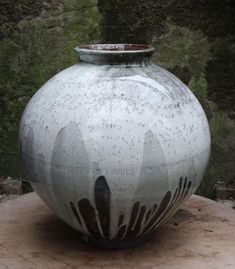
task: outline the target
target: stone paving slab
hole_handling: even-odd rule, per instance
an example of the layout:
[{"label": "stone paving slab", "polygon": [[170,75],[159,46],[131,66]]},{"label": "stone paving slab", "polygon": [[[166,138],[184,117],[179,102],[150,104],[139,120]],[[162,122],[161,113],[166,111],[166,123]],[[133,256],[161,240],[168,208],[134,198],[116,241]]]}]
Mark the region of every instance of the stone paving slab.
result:
[{"label": "stone paving slab", "polygon": [[154,233],[150,241],[138,247],[122,250],[110,250],[94,248],[82,242],[78,233],[61,221],[40,199],[35,193],[30,193],[0,205],[0,269],[66,269],[75,268],[120,269],[132,269],[136,268],[150,269],[154,268],[167,269],[214,269],[235,268],[235,211],[213,201],[194,195],[190,200],[186,202],[174,217]]}]

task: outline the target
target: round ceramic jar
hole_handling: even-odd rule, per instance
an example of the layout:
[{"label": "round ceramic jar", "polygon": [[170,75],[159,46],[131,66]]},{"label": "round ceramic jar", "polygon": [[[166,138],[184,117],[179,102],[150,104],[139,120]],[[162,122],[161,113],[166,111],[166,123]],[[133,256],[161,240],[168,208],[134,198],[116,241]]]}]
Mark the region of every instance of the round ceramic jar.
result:
[{"label": "round ceramic jar", "polygon": [[146,45],[122,44],[98,44],[75,48],[80,56],[80,62],[60,72],[47,82],[32,98],[26,108],[22,117],[20,127],[20,144],[22,161],[25,169],[31,179],[32,186],[45,203],[63,220],[81,233],[84,240],[100,246],[117,248],[134,246],[146,240],[155,229],[173,215],[183,201],[190,197],[200,184],[207,164],[210,152],[210,134],[207,119],[201,106],[190,90],[177,77],[149,61],[154,49]]}]

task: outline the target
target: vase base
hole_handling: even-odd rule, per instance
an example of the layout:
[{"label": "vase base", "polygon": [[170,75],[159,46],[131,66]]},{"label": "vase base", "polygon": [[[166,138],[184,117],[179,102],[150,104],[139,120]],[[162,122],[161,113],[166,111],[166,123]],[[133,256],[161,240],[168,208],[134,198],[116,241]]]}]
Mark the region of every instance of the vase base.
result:
[{"label": "vase base", "polygon": [[97,247],[113,249],[129,248],[134,247],[140,245],[144,243],[150,239],[150,234],[149,234],[135,238],[127,240],[109,240],[101,238],[91,237],[87,235],[82,235],[82,237],[81,237],[83,241],[93,246]]}]

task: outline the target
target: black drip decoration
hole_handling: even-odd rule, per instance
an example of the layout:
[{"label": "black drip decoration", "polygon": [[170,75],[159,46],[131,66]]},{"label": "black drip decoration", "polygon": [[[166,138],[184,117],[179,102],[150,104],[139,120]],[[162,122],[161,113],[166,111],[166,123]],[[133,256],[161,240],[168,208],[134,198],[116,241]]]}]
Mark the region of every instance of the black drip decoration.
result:
[{"label": "black drip decoration", "polygon": [[103,234],[105,238],[109,238],[110,215],[110,197],[111,195],[109,187],[104,176],[99,176],[95,183],[94,197],[95,199],[96,208],[98,212],[98,215],[103,232]]},{"label": "black drip decoration", "polygon": [[[173,195],[170,190],[165,194],[159,205],[155,204],[150,208],[147,208],[138,201],[133,204],[130,217],[128,223],[126,223],[124,214],[120,214],[118,223],[116,236],[113,240],[119,240],[121,239],[126,240],[134,238],[153,231],[158,226],[163,223],[174,214],[178,207],[189,194],[193,183],[186,178],[181,177],[178,186]],[[110,227],[111,219],[110,212],[111,192],[107,182],[104,176],[99,176],[96,181],[94,188],[94,194],[95,208],[88,199],[84,198],[78,201],[77,206],[71,201],[69,202],[69,206],[78,223],[83,229],[88,231],[91,236],[107,239],[110,239]]]}]

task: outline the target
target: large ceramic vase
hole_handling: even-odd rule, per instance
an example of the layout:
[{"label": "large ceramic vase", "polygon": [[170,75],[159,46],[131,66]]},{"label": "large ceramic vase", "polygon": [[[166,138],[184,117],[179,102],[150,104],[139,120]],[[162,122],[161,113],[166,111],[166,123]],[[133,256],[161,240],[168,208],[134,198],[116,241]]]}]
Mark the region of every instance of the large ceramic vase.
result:
[{"label": "large ceramic vase", "polygon": [[23,114],[20,126],[20,146],[23,165],[31,180],[33,188],[46,204],[63,220],[81,233],[84,240],[98,246],[119,248],[134,246],[148,239],[156,228],[166,222],[176,211],[184,200],[188,199],[200,184],[207,164],[210,152],[210,134],[207,119],[201,106],[190,90],[176,77],[164,69],[149,61],[154,49],[146,45],[119,44],[115,45],[102,44],[84,46],[76,49],[80,57],[80,62],[60,72],[51,79],[32,97]]}]

